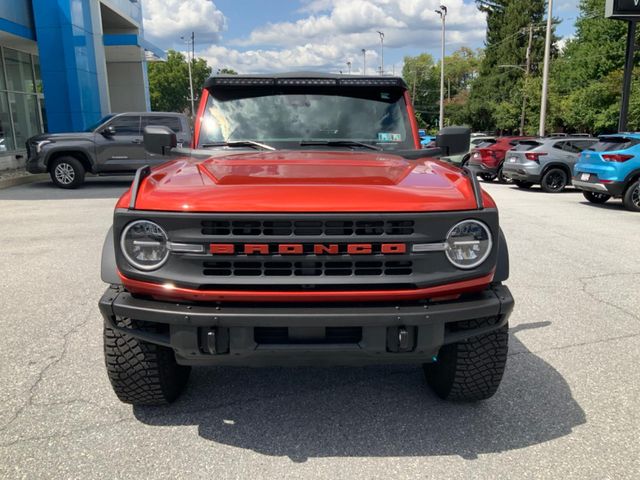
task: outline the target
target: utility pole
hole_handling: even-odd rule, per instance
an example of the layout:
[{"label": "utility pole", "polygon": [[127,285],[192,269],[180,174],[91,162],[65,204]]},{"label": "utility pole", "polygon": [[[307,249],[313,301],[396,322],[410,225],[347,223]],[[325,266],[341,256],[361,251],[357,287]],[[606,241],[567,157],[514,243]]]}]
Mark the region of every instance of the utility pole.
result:
[{"label": "utility pole", "polygon": [[545,132],[545,128],[547,104],[548,76],[549,78],[549,62],[551,42],[552,26],[552,6],[553,0],[548,0],[547,25],[545,40],[544,62],[543,67],[543,79],[541,101],[539,131],[539,136],[544,138]]},{"label": "utility pole", "polygon": [[531,57],[531,52],[533,36],[533,26],[530,24],[529,29],[528,43],[526,51],[525,74],[523,83],[522,102],[522,109],[520,123],[520,128],[519,132],[520,136],[524,136],[525,123],[526,100],[526,87],[528,78],[530,73]]},{"label": "utility pole", "polygon": [[623,132],[627,131],[627,119],[628,115],[630,91],[632,79],[632,74],[634,63],[635,37],[636,27],[636,22],[632,20],[628,22],[628,28],[626,48],[626,56],[623,79],[623,85],[618,130],[619,132]]},{"label": "utility pole", "polygon": [[445,49],[445,27],[447,11],[447,7],[443,5],[440,5],[440,8],[434,11],[441,17],[442,24],[441,35],[441,61],[440,96],[439,129],[444,129],[444,81]]},{"label": "utility pole", "polygon": [[187,46],[191,46],[191,58],[187,55],[188,65],[188,69],[190,92],[191,114],[192,118],[196,117],[195,116],[195,104],[193,86],[192,66],[192,62],[195,57],[194,47],[195,41],[195,34],[192,30],[191,35],[189,40],[185,40],[185,36],[181,36],[181,39],[187,42]]},{"label": "utility pole", "polygon": [[377,31],[380,37],[381,44],[381,48],[380,50],[381,54],[380,75],[384,75],[384,33],[380,31]]},{"label": "utility pole", "polygon": [[366,49],[361,49],[361,50],[363,57],[363,75],[366,75]]}]

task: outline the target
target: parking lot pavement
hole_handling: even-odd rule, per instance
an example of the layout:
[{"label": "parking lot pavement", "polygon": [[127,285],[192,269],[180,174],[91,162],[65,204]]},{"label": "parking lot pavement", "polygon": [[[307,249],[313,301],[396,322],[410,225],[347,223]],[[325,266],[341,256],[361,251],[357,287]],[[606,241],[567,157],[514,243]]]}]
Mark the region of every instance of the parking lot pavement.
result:
[{"label": "parking lot pavement", "polygon": [[442,403],[427,389],[418,367],[381,367],[325,369],[195,369],[187,394],[168,408],[133,408],[118,402],[108,383],[102,359],[101,319],[96,304],[104,288],[99,279],[100,248],[110,223],[115,199],[128,185],[124,180],[95,179],[77,191],[60,191],[46,182],[0,190],[0,476],[8,478],[420,478],[638,478],[640,474],[640,306],[639,215],[624,211],[617,200],[602,206],[588,205],[577,191],[551,195],[492,184],[487,187],[497,200],[511,255],[511,278],[508,283],[517,302],[512,319],[510,355],[504,381],[495,397],[478,405]]}]

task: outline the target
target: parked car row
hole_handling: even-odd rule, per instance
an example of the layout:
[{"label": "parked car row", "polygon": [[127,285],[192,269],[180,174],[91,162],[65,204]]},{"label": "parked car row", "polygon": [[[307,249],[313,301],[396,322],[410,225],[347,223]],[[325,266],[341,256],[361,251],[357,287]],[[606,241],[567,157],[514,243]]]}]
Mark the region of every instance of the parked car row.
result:
[{"label": "parked car row", "polygon": [[497,180],[504,183],[511,182],[523,190],[539,184],[542,191],[549,193],[558,193],[571,185],[580,190],[589,202],[603,204],[612,197],[621,198],[626,209],[640,212],[640,133],[622,133],[613,135],[606,135],[595,138],[582,134],[569,135],[563,134],[553,134],[548,137],[503,136],[495,138],[484,135],[472,136],[469,154],[442,158],[461,167],[468,165],[475,168],[479,177],[486,181]]}]

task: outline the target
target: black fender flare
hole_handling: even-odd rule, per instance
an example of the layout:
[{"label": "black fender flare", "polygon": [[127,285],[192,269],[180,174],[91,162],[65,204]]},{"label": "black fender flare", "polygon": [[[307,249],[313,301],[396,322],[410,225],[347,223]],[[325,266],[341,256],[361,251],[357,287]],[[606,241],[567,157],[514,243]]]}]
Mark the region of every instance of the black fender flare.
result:
[{"label": "black fender flare", "polygon": [[566,164],[559,162],[550,162],[544,166],[540,174],[540,180],[551,168],[558,168],[564,171],[568,176],[567,180],[570,182],[573,174],[571,167]]},{"label": "black fender flare", "polygon": [[494,278],[494,282],[501,282],[506,281],[509,277],[509,259],[508,246],[503,232],[501,228],[499,229],[498,244],[497,257],[496,268]]},{"label": "black fender flare", "polygon": [[625,186],[625,190],[631,182],[638,177],[640,177],[640,169],[636,169],[632,171],[625,177],[624,182]]},{"label": "black fender flare", "polygon": [[110,227],[105,239],[102,251],[101,262],[101,278],[104,283],[115,285],[121,285],[122,283],[118,273],[115,254],[113,227]]},{"label": "black fender flare", "polygon": [[44,163],[47,169],[49,168],[49,164],[52,157],[61,154],[67,154],[71,156],[75,154],[82,154],[88,160],[90,168],[89,170],[92,174],[96,172],[96,164],[94,156],[91,152],[91,148],[86,148],[83,146],[73,145],[75,146],[62,146],[50,149],[47,151]]}]

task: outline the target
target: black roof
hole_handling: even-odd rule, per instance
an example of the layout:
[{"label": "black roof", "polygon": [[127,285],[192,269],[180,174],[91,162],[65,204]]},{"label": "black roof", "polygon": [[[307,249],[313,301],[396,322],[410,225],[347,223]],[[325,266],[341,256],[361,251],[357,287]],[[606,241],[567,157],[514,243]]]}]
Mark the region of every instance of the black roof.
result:
[{"label": "black roof", "polygon": [[241,75],[223,74],[212,75],[205,81],[204,88],[232,87],[236,88],[244,86],[250,87],[274,85],[294,85],[372,87],[386,86],[391,87],[408,88],[405,82],[401,77],[391,76],[378,76],[324,73],[320,72],[283,72],[285,73],[245,74]]}]

